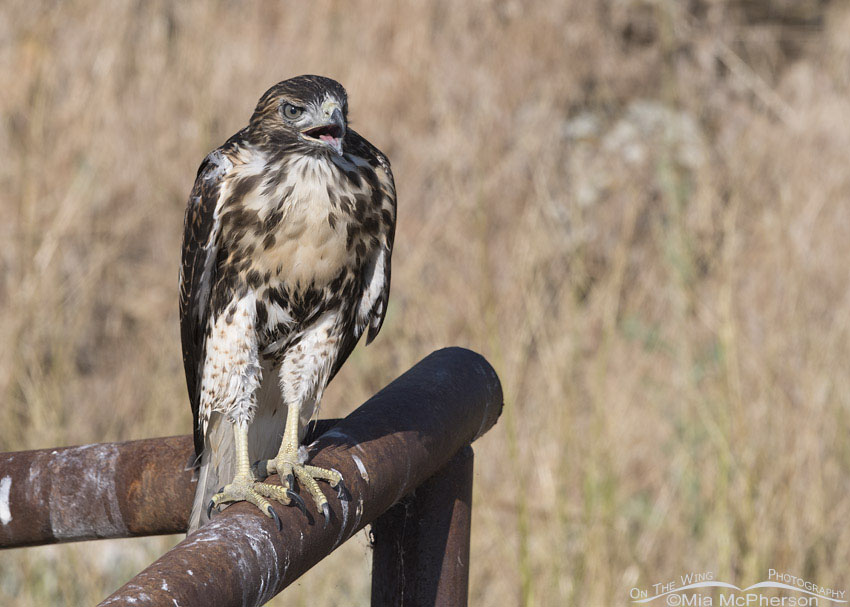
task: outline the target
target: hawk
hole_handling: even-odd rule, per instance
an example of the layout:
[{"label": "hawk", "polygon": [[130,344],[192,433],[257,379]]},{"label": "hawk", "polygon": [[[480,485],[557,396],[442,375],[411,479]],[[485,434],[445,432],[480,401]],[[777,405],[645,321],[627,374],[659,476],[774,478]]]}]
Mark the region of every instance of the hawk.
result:
[{"label": "hawk", "polygon": [[[248,125],[207,156],[201,164],[186,208],[180,276],[180,323],[184,366],[194,423],[194,444],[200,473],[189,528],[190,533],[209,519],[212,509],[237,501],[249,501],[280,525],[280,519],[268,499],[304,506],[293,485],[306,489],[327,521],[330,507],[316,480],[339,486],[342,480],[338,472],[308,465],[306,448],[300,447],[309,419],[316,413],[324,391],[365,331],[367,345],[377,336],[387,311],[396,213],[395,185],[388,158],[347,124],[348,103],[345,88],[330,78],[306,75],[280,82],[261,96]],[[283,486],[264,483],[257,476],[279,472]]]}]

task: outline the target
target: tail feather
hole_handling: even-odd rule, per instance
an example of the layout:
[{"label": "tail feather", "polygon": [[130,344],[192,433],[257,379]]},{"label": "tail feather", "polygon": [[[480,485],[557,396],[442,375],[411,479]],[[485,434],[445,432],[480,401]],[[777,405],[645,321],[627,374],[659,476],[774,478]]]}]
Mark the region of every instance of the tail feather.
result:
[{"label": "tail feather", "polygon": [[232,481],[235,473],[235,443],[232,425],[226,421],[222,415],[214,413],[210,420],[206,435],[205,448],[201,456],[200,468],[194,502],[189,520],[188,534],[192,533],[200,526],[208,522],[207,505],[214,494],[224,485]]}]

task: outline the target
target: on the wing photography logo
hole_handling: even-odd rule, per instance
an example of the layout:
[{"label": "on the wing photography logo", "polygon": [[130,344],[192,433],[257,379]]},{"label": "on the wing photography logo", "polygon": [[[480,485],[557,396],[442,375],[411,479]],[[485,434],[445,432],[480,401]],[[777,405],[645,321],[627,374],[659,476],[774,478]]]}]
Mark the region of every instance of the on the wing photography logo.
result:
[{"label": "on the wing photography logo", "polygon": [[717,579],[713,572],[688,572],[675,579],[653,584],[647,589],[633,587],[629,594],[633,604],[662,605],[674,607],[799,607],[847,603],[846,591],[821,585],[798,576],[770,568],[766,580],[743,588]]}]

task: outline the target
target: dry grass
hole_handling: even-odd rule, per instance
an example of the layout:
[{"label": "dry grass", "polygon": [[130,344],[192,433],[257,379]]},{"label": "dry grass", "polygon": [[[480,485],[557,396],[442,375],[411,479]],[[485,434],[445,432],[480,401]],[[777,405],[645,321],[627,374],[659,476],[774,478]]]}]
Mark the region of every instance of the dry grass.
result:
[{"label": "dry grass", "polygon": [[[122,2],[9,0],[0,13],[0,239],[0,398],[0,451],[190,432],[177,331],[176,280],[183,207],[200,159],[245,123],[256,100],[269,84],[303,72],[334,76],[348,87],[356,127],[391,156],[400,195],[390,315],[376,344],[355,354],[326,394],[324,415],[342,415],[429,351],[448,344],[464,345],[484,353],[500,371],[508,404],[500,424],[478,444],[471,589],[472,605],[625,604],[632,585],[645,587],[694,568],[744,586],[764,579],[768,566],[850,590],[850,381],[850,215],[850,121],[850,12],[840,3],[785,1],[419,2]],[[160,537],[19,550],[0,555],[0,604],[94,604],[177,539]],[[273,603],[346,605],[368,603],[369,548],[362,535],[342,548]]]}]

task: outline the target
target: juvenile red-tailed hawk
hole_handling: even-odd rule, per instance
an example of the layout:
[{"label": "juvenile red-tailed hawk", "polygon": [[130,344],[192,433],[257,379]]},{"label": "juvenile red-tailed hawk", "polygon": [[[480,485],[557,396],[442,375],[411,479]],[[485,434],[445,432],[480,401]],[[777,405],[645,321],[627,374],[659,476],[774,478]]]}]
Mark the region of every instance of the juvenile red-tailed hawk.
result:
[{"label": "juvenile red-tailed hawk", "polygon": [[[307,465],[300,445],[307,421],[315,414],[325,388],[366,330],[368,344],[378,334],[386,313],[396,212],[395,186],[387,157],[347,125],[347,94],[335,80],[317,76],[301,76],[276,84],[261,97],[247,126],[206,157],[200,168],[186,209],[180,278],[180,311],[183,358],[194,421],[194,440],[200,471],[189,531],[207,521],[213,508],[235,501],[247,500],[281,524],[267,497],[285,504],[301,502],[293,483],[308,491],[327,521],[330,511],[316,478],[337,486],[342,480],[337,472]],[[260,472],[279,473],[284,487],[258,482],[250,463],[258,459]]]}]

